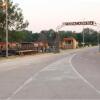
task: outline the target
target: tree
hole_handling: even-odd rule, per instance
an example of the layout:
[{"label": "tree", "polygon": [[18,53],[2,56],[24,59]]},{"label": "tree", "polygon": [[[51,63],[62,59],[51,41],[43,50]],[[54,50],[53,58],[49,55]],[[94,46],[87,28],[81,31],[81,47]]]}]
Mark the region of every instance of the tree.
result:
[{"label": "tree", "polygon": [[49,30],[48,30],[47,34],[47,38],[49,46],[54,46],[55,45],[57,33],[52,29],[51,29]]},{"label": "tree", "polygon": [[48,36],[47,34],[48,40],[54,41],[52,40],[55,40],[56,36],[56,33],[53,29],[49,29],[51,30],[48,30]]},{"label": "tree", "polygon": [[33,42],[38,41],[39,35],[38,33],[32,33],[32,31],[24,31],[24,37],[25,35],[24,42]]},{"label": "tree", "polygon": [[86,28],[84,29],[83,29],[82,33],[84,33],[84,38],[86,45],[92,44],[93,45],[97,45],[98,43],[98,32],[92,29]]},{"label": "tree", "polygon": [[12,30],[14,31],[9,31],[9,42],[24,42],[25,36],[25,32],[23,31],[18,31]]},{"label": "tree", "polygon": [[[11,30],[18,30],[16,31],[20,30],[24,30],[29,24],[27,20],[25,22],[24,20],[24,16],[23,16],[21,8],[18,7],[18,4],[14,4],[11,0],[8,0],[7,4],[8,6],[8,29]],[[0,37],[4,37],[3,36],[5,32],[6,26],[6,14],[5,9],[6,8],[2,7],[0,9]],[[7,1],[5,0],[4,0],[5,2]]]},{"label": "tree", "polygon": [[39,39],[39,33],[33,33],[32,36],[32,42],[38,41]]},{"label": "tree", "polygon": [[72,31],[59,31],[60,40],[62,41],[64,38],[76,37],[75,36]]},{"label": "tree", "polygon": [[42,30],[44,31],[41,31],[39,35],[39,39],[38,40],[43,42],[47,42],[48,39],[47,38],[48,31],[46,30]]}]

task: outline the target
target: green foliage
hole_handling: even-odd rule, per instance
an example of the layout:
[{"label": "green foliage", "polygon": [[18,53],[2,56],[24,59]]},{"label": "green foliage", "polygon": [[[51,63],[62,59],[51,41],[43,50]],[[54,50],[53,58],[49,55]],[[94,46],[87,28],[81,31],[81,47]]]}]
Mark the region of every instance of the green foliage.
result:
[{"label": "green foliage", "polygon": [[23,41],[25,37],[25,33],[22,31],[13,31],[9,32],[9,42],[23,42]]},{"label": "green foliage", "polygon": [[[84,29],[83,30],[83,31],[79,33],[74,32],[70,31],[60,31],[58,32],[60,39],[61,42],[64,38],[68,38],[73,37],[78,41],[80,46],[82,46],[83,38],[83,32],[84,34],[85,45],[97,45],[98,44],[98,40],[99,38],[100,40],[100,35],[98,39],[98,33],[98,32],[92,29],[86,28]],[[40,36],[39,40],[43,41],[47,41],[49,43],[54,43],[56,39],[56,32],[53,30],[51,29],[47,31],[42,31],[40,32]]]},{"label": "green foliage", "polygon": [[38,41],[39,35],[38,33],[33,33],[30,31],[22,30],[24,31],[9,31],[9,42],[31,42]]},{"label": "green foliage", "polygon": [[47,34],[48,34],[47,37],[48,41],[53,42],[55,40],[56,36],[56,32],[54,30],[50,29]]},{"label": "green foliage", "polygon": [[54,43],[54,42],[56,38],[56,32],[53,30],[52,29],[43,31],[40,32],[39,41],[42,41],[47,42],[51,44]]},{"label": "green foliage", "polygon": [[[18,7],[18,4],[14,4],[11,0],[8,0],[7,5],[8,3],[8,23],[9,37],[9,41],[17,41],[15,42],[19,41],[23,41],[25,37],[24,34],[25,36],[25,32],[23,31],[29,24],[27,20],[25,22],[24,20],[24,16],[23,16],[21,8]],[[5,7],[0,6],[0,41],[5,41],[5,37],[6,37],[5,33],[6,29],[6,11]],[[2,1],[0,4],[2,5]],[[7,1],[5,0],[4,0],[5,2]]]},{"label": "green foliage", "polygon": [[63,38],[71,38],[72,37],[77,38],[76,34],[71,31],[59,31],[60,40],[61,40],[62,42]]},{"label": "green foliage", "polygon": [[47,35],[48,35],[48,31],[45,30],[40,32],[38,41],[42,41],[46,42],[48,40]]},{"label": "green foliage", "polygon": [[32,36],[32,42],[35,42],[39,40],[39,33],[33,33]]},{"label": "green foliage", "polygon": [[[25,29],[28,25],[29,24],[28,21],[25,21],[24,23],[24,17],[22,13],[22,11],[18,6],[18,4],[14,4],[11,0],[8,0],[8,4],[7,2],[8,6],[8,26],[9,30],[21,30]],[[0,14],[0,29],[1,29],[5,30],[6,24],[6,9],[5,8],[1,8],[0,11],[1,9]]]},{"label": "green foliage", "polygon": [[61,40],[62,42],[63,38],[73,37],[78,41],[80,46],[82,46],[83,38],[83,32],[84,34],[84,40],[86,45],[97,45],[98,43],[99,40],[100,42],[100,35],[98,38],[98,34],[100,34],[96,31],[92,29],[86,28],[84,29],[83,30],[83,31],[79,33],[77,33],[70,31],[59,31],[60,40]]},{"label": "green foliage", "polygon": [[84,33],[84,40],[87,46],[88,45],[97,45],[98,43],[98,32],[92,29],[86,28],[84,29],[83,29],[82,33]]}]

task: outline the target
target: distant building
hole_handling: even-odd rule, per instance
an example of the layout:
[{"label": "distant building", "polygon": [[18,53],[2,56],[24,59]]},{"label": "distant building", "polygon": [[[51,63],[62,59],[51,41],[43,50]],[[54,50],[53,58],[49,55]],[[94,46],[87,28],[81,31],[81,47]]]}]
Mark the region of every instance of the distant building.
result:
[{"label": "distant building", "polygon": [[60,47],[63,49],[76,49],[78,46],[78,42],[73,38],[64,38],[62,42],[60,43]]}]

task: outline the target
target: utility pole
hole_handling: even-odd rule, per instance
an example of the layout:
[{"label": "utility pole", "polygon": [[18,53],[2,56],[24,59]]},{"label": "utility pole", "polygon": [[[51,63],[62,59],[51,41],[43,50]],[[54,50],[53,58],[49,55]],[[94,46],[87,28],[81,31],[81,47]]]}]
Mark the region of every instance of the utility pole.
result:
[{"label": "utility pole", "polygon": [[98,41],[99,51],[100,53],[100,30],[98,33]]},{"label": "utility pole", "polygon": [[97,38],[98,44],[98,51],[100,54],[100,30],[99,32],[100,24],[98,23],[97,22],[95,26],[98,28]]},{"label": "utility pole", "polygon": [[[83,33],[82,31],[83,37],[83,49],[85,45],[85,39],[84,28],[84,24],[83,26]],[[82,19],[85,20],[85,19],[86,18]]]},{"label": "utility pole", "polygon": [[59,43],[59,28],[57,26],[56,31],[56,37],[55,44],[56,44],[55,48],[55,52],[58,53],[60,52]]},{"label": "utility pole", "polygon": [[8,0],[4,1],[6,0],[0,0],[0,7],[1,7],[5,10],[6,16],[6,57],[8,57]]},{"label": "utility pole", "polygon": [[57,26],[56,29],[56,53],[59,53],[60,51],[59,45],[60,41],[59,31],[63,26],[64,28],[64,24]]},{"label": "utility pole", "polygon": [[6,16],[6,57],[8,57],[8,0],[4,1],[6,0],[0,0],[0,7],[1,7],[5,10]]},{"label": "utility pole", "polygon": [[8,0],[6,0],[5,5],[6,3],[6,57],[8,57]]},{"label": "utility pole", "polygon": [[84,33],[84,26],[83,28],[83,33],[82,31],[83,39],[83,44],[82,42],[83,45],[83,49],[85,44]]}]

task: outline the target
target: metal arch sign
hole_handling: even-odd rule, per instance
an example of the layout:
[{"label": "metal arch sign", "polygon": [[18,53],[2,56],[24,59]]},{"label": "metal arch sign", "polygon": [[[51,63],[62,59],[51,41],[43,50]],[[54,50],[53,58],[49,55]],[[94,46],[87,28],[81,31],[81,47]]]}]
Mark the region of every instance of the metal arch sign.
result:
[{"label": "metal arch sign", "polygon": [[96,25],[96,22],[94,21],[82,21],[78,22],[65,22],[62,24],[68,26],[75,25]]}]

